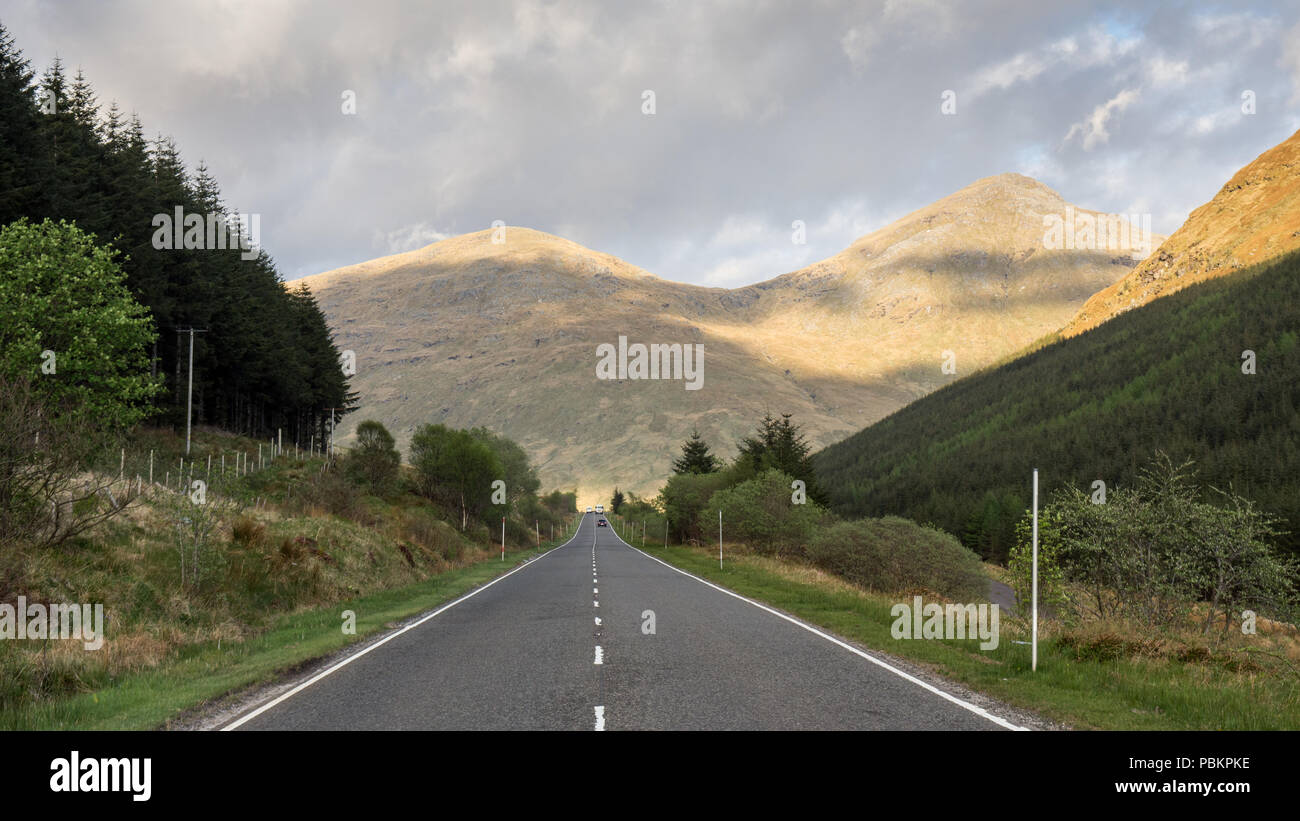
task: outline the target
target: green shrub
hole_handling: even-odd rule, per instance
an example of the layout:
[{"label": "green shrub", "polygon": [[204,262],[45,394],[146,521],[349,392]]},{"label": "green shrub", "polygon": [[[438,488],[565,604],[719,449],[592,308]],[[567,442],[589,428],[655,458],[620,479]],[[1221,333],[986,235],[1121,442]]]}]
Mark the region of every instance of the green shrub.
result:
[{"label": "green shrub", "polygon": [[[1111,489],[1104,503],[1094,504],[1091,496],[1072,486],[1055,493],[1040,515],[1040,603],[1061,604],[1080,615],[1098,619],[1127,618],[1151,627],[1168,628],[1183,624],[1199,602],[1204,602],[1203,630],[1208,633],[1217,618],[1226,631],[1243,609],[1261,610],[1286,618],[1295,609],[1295,568],[1273,548],[1279,535],[1276,520],[1236,493],[1217,493],[1221,506],[1204,501],[1188,462],[1177,466],[1160,453],[1132,487]],[[1018,596],[1027,601],[1029,570],[1029,524],[1022,520],[1011,566]],[[1065,580],[1078,585],[1085,593],[1071,603],[1060,590]]]},{"label": "green shrub", "polygon": [[818,566],[846,580],[870,590],[891,593],[926,591],[957,601],[971,602],[985,600],[988,594],[988,583],[978,557],[948,533],[896,517],[838,523],[817,532],[809,544],[808,557]]},{"label": "green shrub", "polygon": [[826,510],[809,499],[796,505],[793,501],[792,477],[778,470],[768,470],[749,480],[714,493],[705,509],[701,510],[699,525],[703,533],[717,528],[717,511],[722,510],[724,538],[742,542],[759,553],[773,555],[802,555],[815,528],[826,520]]},{"label": "green shrub", "polygon": [[359,424],[356,433],[357,442],[344,460],[344,471],[350,480],[369,489],[374,495],[384,496],[391,492],[397,480],[401,456],[395,447],[395,440],[382,424],[374,420],[365,420]]},{"label": "green shrub", "polygon": [[306,510],[316,508],[333,515],[363,524],[368,523],[371,518],[368,511],[356,489],[339,471],[332,469],[313,475],[310,480],[303,483],[296,489],[297,501]]},{"label": "green shrub", "polygon": [[[724,472],[705,474],[682,474],[671,476],[659,494],[659,506],[668,518],[670,526],[676,538],[683,541],[700,540],[705,536],[700,524],[701,517],[714,493],[728,486],[731,478]],[[713,530],[716,531],[716,508],[714,508],[714,521]]]},{"label": "green shrub", "polygon": [[462,529],[467,529],[471,517],[500,521],[489,509],[502,507],[492,502],[493,481],[503,480],[504,469],[492,448],[467,431],[451,429],[441,424],[421,426],[412,437],[409,461],[416,468],[418,493],[447,507],[460,509]]},{"label": "green shrub", "polygon": [[[1046,508],[1040,512],[1038,556],[1038,598],[1040,610],[1067,623],[1074,623],[1076,607],[1066,582],[1062,556],[1062,542],[1057,536],[1060,530],[1059,511],[1053,508]],[[1028,619],[1032,610],[1033,570],[1032,513],[1026,513],[1015,527],[1016,541],[1010,552],[1008,565],[1012,587],[1016,597],[1016,613]]]}]

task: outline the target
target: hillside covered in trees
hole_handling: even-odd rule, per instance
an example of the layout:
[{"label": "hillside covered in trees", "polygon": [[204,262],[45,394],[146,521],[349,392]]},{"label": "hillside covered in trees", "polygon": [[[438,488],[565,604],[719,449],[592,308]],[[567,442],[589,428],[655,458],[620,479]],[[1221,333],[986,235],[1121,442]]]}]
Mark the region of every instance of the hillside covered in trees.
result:
[{"label": "hillside covered in trees", "polygon": [[261,248],[238,246],[257,231],[239,231],[221,248],[212,247],[205,229],[203,247],[159,248],[156,239],[158,215],[212,217],[224,225],[231,214],[210,171],[200,162],[191,175],[171,139],[147,138],[139,116],[124,114],[114,102],[104,109],[81,71],[70,79],[57,58],[39,80],[9,34],[0,25],[0,226],[18,221],[65,220],[117,251],[129,290],[151,315],[158,336],[146,352],[152,373],[164,379],[165,390],[157,398],[156,424],[184,424],[190,327],[206,331],[194,337],[194,420],[254,436],[270,435],[282,427],[286,441],[320,441],[331,415],[337,419],[354,400],[323,314],[306,288],[287,288],[270,257]]},{"label": "hillside covered in trees", "polygon": [[1286,522],[1280,542],[1293,553],[1300,544],[1300,258],[1294,253],[1227,277],[1197,285],[1121,315],[1095,329],[945,387],[814,456],[814,464],[836,512],[846,516],[900,515],[948,529],[986,558],[1004,561],[1013,542],[1015,525],[1031,502],[1031,470],[1039,468],[1041,494],[1069,484],[1088,489],[1099,479],[1109,488],[1134,485],[1141,468],[1160,451],[1178,463],[1191,458],[1203,485],[1237,492]]}]

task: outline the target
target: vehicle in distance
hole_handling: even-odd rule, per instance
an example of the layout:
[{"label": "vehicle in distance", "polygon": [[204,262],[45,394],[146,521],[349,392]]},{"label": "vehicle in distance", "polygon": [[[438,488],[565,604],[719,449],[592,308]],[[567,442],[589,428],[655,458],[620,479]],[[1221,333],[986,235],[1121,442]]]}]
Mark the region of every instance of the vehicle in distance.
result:
[{"label": "vehicle in distance", "polygon": [[596,505],[595,508],[595,512],[599,514],[603,514],[604,513],[604,509],[603,505]]},{"label": "vehicle in distance", "polygon": [[593,512],[593,508],[589,505],[586,509],[586,513],[591,513]]},{"label": "vehicle in distance", "polygon": [[603,527],[607,526],[607,524],[606,520],[602,519],[597,522],[599,527]]}]

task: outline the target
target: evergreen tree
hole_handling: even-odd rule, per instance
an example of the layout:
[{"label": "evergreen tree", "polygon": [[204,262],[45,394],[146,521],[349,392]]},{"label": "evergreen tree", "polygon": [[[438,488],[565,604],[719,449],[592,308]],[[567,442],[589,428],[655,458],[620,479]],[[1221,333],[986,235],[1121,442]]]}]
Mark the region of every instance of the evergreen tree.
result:
[{"label": "evergreen tree", "polygon": [[682,455],[673,462],[673,471],[677,474],[702,474],[713,473],[720,469],[719,461],[710,451],[709,447],[703,440],[699,432],[694,430],[690,439],[685,442],[682,447]]},{"label": "evergreen tree", "polygon": [[625,501],[625,495],[616,487],[612,496],[610,506],[613,513],[618,514]]},{"label": "evergreen tree", "polygon": [[766,471],[777,470],[791,477],[804,482],[808,498],[824,505],[828,499],[819,484],[813,467],[810,449],[798,425],[791,421],[791,414],[783,414],[779,420],[767,414],[761,422],[755,436],[746,437],[738,444],[737,477],[745,479],[753,478]]},{"label": "evergreen tree", "polygon": [[35,217],[42,213],[43,181],[40,175],[44,160],[44,149],[39,126],[40,111],[35,100],[32,70],[6,30],[0,24],[0,225],[8,224],[23,216]]},{"label": "evergreen tree", "polygon": [[[115,250],[129,293],[149,312],[158,335],[142,343],[151,374],[165,381],[167,390],[155,398],[156,422],[179,424],[183,421],[190,326],[208,331],[194,339],[194,418],[258,437],[282,431],[305,445],[314,434],[317,442],[356,404],[324,315],[308,291],[286,287],[270,257],[262,251],[247,259],[232,237],[223,247],[207,240],[207,215],[220,221],[228,215],[214,174],[201,162],[191,177],[173,140],[161,135],[150,143],[138,115],[125,116],[114,102],[103,112],[89,80],[80,71],[69,81],[58,57],[38,81],[8,32],[0,25],[0,226],[22,218],[66,220]],[[155,247],[156,217],[174,220],[176,209],[205,218],[202,248]]]}]

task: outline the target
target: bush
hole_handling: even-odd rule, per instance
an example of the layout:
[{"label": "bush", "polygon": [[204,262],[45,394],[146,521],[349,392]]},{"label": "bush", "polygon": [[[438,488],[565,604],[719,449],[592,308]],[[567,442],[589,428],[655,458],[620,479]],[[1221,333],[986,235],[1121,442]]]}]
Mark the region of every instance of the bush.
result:
[{"label": "bush", "polygon": [[460,537],[452,526],[438,518],[427,510],[417,509],[404,513],[397,539],[413,542],[423,549],[447,559],[459,556],[461,545]]},{"label": "bush", "polygon": [[815,528],[826,521],[826,510],[810,500],[797,505],[792,502],[792,477],[778,470],[767,470],[754,478],[713,494],[706,508],[701,511],[699,524],[702,532],[716,526],[718,509],[723,511],[724,536],[742,542],[759,553],[781,555],[802,555]]},{"label": "bush", "polygon": [[[1041,612],[1048,613],[1067,623],[1074,623],[1076,606],[1066,582],[1061,540],[1054,535],[1060,531],[1059,510],[1049,507],[1040,511],[1039,523],[1038,570],[1038,599]],[[1018,615],[1029,619],[1032,608],[1033,551],[1032,546],[1032,512],[1023,516],[1015,527],[1016,543],[1010,551],[1008,566],[1012,588],[1016,597],[1016,608]],[[1045,538],[1046,534],[1054,534],[1049,538]]]},{"label": "bush", "polygon": [[838,523],[822,530],[814,536],[808,548],[808,556],[817,566],[866,589],[888,593],[927,591],[954,601],[971,602],[986,600],[988,593],[988,581],[976,554],[964,547],[951,534],[897,517]]},{"label": "bush", "polygon": [[266,529],[263,524],[247,516],[241,516],[234,521],[231,527],[231,541],[235,544],[246,548],[260,543],[264,540]]},{"label": "bush", "polygon": [[317,474],[296,489],[299,504],[308,510],[315,508],[336,516],[360,523],[368,523],[371,517],[355,487],[336,470],[330,469],[322,473]]},{"label": "bush", "polygon": [[157,336],[149,312],[134,299],[112,249],[95,245],[95,237],[66,222],[46,221],[33,225],[22,219],[0,230],[0,375],[11,380],[29,376],[38,397],[46,402],[48,412],[86,421],[96,429],[125,430],[147,417],[151,400],[161,392],[161,381],[151,376],[146,352]]},{"label": "bush", "polygon": [[400,462],[400,455],[396,448],[394,439],[382,424],[372,419],[359,423],[356,434],[357,443],[344,460],[344,471],[352,481],[369,489],[374,495],[383,496],[389,493],[396,484]]},{"label": "bush", "polygon": [[[512,517],[506,520],[506,546],[526,547],[535,546],[536,542],[536,531],[532,522],[524,523]],[[501,523],[498,521],[493,531],[498,545],[500,544],[501,530]]]},{"label": "bush", "polygon": [[667,516],[674,534],[680,540],[700,539],[704,536],[700,526],[701,516],[714,493],[728,486],[731,477],[720,472],[708,474],[681,474],[672,476],[660,492],[659,506]]},{"label": "bush", "polygon": [[[1104,503],[1094,504],[1088,494],[1072,486],[1055,494],[1040,515],[1040,597],[1043,593],[1044,566],[1048,573],[1047,599],[1073,605],[1078,614],[1098,619],[1127,618],[1152,627],[1171,628],[1186,622],[1198,602],[1206,603],[1203,630],[1208,633],[1216,617],[1221,617],[1225,631],[1242,609],[1265,609],[1280,616],[1291,613],[1295,603],[1295,569],[1271,547],[1279,535],[1275,520],[1235,493],[1221,493],[1223,507],[1203,502],[1188,462],[1178,466],[1160,454],[1133,488],[1113,488]],[[1018,596],[1028,597],[1028,524],[1022,521],[1013,561]],[[1069,603],[1059,591],[1062,580],[1078,584],[1086,593],[1079,599]]]},{"label": "bush", "polygon": [[413,436],[410,447],[410,463],[416,468],[418,493],[447,507],[460,507],[463,529],[467,529],[470,517],[496,518],[490,514],[493,481],[503,478],[504,469],[492,448],[467,431],[450,429],[443,425],[423,425]]}]

